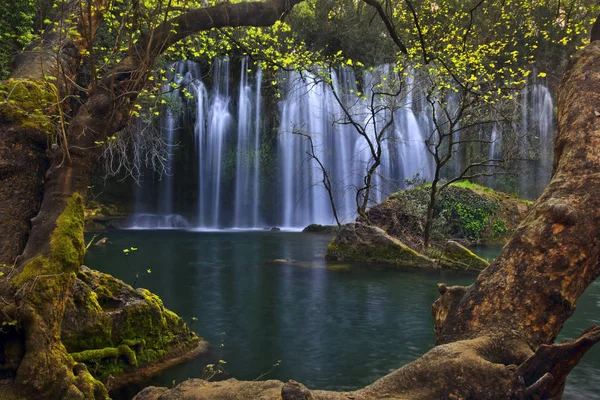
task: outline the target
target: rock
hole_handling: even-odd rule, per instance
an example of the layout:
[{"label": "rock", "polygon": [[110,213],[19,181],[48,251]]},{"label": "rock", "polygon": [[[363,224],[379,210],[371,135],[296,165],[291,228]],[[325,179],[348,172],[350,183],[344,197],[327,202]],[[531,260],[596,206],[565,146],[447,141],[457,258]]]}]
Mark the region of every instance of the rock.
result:
[{"label": "rock", "polygon": [[389,235],[380,228],[357,222],[343,225],[340,231],[327,248],[326,259],[336,261],[357,261],[379,263],[393,264],[402,266],[421,267],[434,267],[435,265],[433,260],[415,251],[399,240]]},{"label": "rock", "polygon": [[108,244],[109,242],[107,237],[103,237],[94,244],[95,246],[99,246]]},{"label": "rock", "polygon": [[278,232],[282,230],[278,227],[271,227],[270,230],[272,232]]},{"label": "rock", "polygon": [[272,263],[279,264],[292,264],[297,263],[297,261],[292,259],[276,259],[272,261]]},{"label": "rock", "polygon": [[[532,203],[485,187],[469,183],[456,183],[439,192],[439,197],[434,210],[434,220],[432,241],[442,245],[447,239],[458,239],[472,243],[494,245],[506,243],[511,234],[525,217]],[[430,186],[421,186],[396,192],[380,203],[371,207],[367,212],[370,223],[381,228],[394,237],[399,238],[412,249],[422,248],[428,201],[430,197]]]},{"label": "rock", "polygon": [[442,256],[439,262],[441,267],[468,270],[475,270],[480,271],[488,267],[490,263],[476,255],[468,249],[455,241],[448,241],[444,248]]},{"label": "rock", "polygon": [[77,275],[72,294],[68,299],[61,328],[61,339],[70,354],[76,359],[87,364],[90,371],[97,379],[104,380],[110,375],[114,376],[113,386],[117,387],[148,373],[154,373],[203,352],[208,353],[208,344],[188,328],[182,319],[164,307],[162,301],[159,297],[145,289],[134,289],[129,285],[109,275],[82,266]]},{"label": "rock", "polygon": [[189,379],[171,389],[152,387],[146,389],[136,395],[133,399],[136,400],[244,400],[282,400],[282,392],[283,382],[274,380],[262,381],[239,381],[235,379],[231,379],[215,382],[209,382],[199,379]]},{"label": "rock", "polygon": [[302,384],[293,380],[289,380],[282,388],[281,394],[282,400],[312,400],[313,396],[308,388]]},{"label": "rock", "polygon": [[170,389],[163,387],[149,386],[144,389],[135,396],[132,400],[158,400],[161,395],[165,394]]},{"label": "rock", "polygon": [[312,224],[304,228],[302,232],[305,233],[331,234],[335,234],[339,231],[339,227],[336,225],[328,225]]}]

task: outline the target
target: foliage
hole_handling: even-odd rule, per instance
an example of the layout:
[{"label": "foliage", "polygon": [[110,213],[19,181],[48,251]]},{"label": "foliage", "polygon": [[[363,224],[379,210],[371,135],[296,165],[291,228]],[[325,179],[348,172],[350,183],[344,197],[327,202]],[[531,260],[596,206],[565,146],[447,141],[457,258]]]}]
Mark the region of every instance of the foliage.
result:
[{"label": "foliage", "polygon": [[224,367],[226,363],[222,358],[223,350],[225,346],[224,343],[224,338],[225,334],[223,331],[221,334],[221,342],[219,348],[219,353],[218,360],[216,364],[211,363],[206,365],[203,370],[201,379],[208,381],[226,374]]},{"label": "foliage", "polygon": [[6,79],[9,75],[11,62],[12,58],[28,44],[34,37],[34,31],[33,26],[38,2],[33,0],[20,0],[18,1],[6,1],[0,2],[0,15],[3,15],[0,19],[0,80]]},{"label": "foliage", "polygon": [[11,121],[18,122],[21,126],[25,128],[38,130],[49,134],[53,133],[55,124],[51,116],[52,110],[56,105],[58,101],[56,87],[50,83],[24,79],[11,79],[0,84],[0,114],[5,118]]},{"label": "foliage", "polygon": [[441,197],[436,206],[438,213],[442,210],[448,214],[446,218],[450,226],[451,232],[459,232],[467,239],[476,241],[480,239],[489,225],[490,219],[499,208],[499,203],[485,196],[480,196],[470,191],[458,191],[446,190],[446,196]]},{"label": "foliage", "polygon": [[505,220],[501,218],[495,218],[492,224],[492,228],[491,235],[492,239],[496,239],[501,237],[505,235],[508,231],[507,225]]}]

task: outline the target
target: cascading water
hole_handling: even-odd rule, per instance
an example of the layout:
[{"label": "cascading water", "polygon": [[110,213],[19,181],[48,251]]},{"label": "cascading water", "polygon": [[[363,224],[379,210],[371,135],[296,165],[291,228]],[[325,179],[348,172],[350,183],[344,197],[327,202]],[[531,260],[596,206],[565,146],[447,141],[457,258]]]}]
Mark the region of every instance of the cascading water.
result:
[{"label": "cascading water", "polygon": [[[222,170],[223,166],[223,159],[225,137],[230,127],[231,117],[229,110],[230,97],[229,96],[229,58],[223,58],[216,61],[214,66],[213,83],[213,88],[211,96],[211,104],[208,117],[209,118],[207,136],[207,149],[205,153],[200,154],[200,157],[205,157],[207,161],[206,170],[208,173],[208,185],[200,186],[200,190],[207,190],[212,196],[208,209],[212,216],[206,225],[201,224],[200,227],[220,228]],[[199,171],[202,175],[203,170]]]},{"label": "cascading water", "polygon": [[553,121],[554,113],[552,97],[548,88],[538,82],[534,82],[523,90],[521,104],[521,128],[520,149],[521,157],[525,160],[521,163],[520,192],[521,197],[533,199],[539,195],[550,181],[553,158],[553,141],[554,125]]},{"label": "cascading water", "polygon": [[[238,65],[223,57],[213,63],[211,85],[205,87],[199,65],[188,61],[175,63],[176,73],[172,79],[179,87],[164,86],[171,100],[182,99],[184,112],[167,111],[160,121],[167,146],[180,145],[166,161],[170,173],[154,184],[155,190],[149,195],[144,186],[138,191],[133,225],[140,227],[186,227],[202,229],[239,228],[261,228],[265,225],[298,228],[312,223],[329,224],[334,223],[329,197],[322,184],[323,174],[317,163],[310,156],[310,142],[302,133],[312,138],[315,154],[319,157],[332,183],[332,191],[338,214],[343,221],[352,221],[356,215],[356,189],[364,186],[365,173],[373,162],[372,151],[365,137],[360,135],[354,124],[376,145],[375,137],[387,126],[381,146],[381,164],[374,175],[369,204],[383,200],[389,193],[404,186],[404,178],[432,179],[433,163],[424,141],[434,128],[430,106],[420,93],[418,83],[411,77],[404,78],[403,90],[391,106],[377,92],[392,92],[400,77],[386,65],[363,72],[359,81],[352,68],[342,67],[324,77],[317,73],[281,72],[277,79],[281,96],[275,108],[264,104],[275,104],[263,86],[263,73],[259,66],[253,66],[244,58]],[[523,92],[522,129],[527,139],[521,146],[525,153],[535,148],[540,159],[530,175],[547,183],[552,158],[542,158],[543,154],[551,154],[552,138],[552,101],[548,89],[540,84],[533,84]],[[492,159],[501,154],[501,126],[494,126],[492,130],[480,134],[482,138],[489,138],[491,144],[481,150]],[[459,168],[461,155],[457,153],[452,168]],[[193,99],[187,99],[179,86],[187,88]],[[523,184],[529,191],[534,180]],[[351,122],[346,111],[353,117]]]},{"label": "cascading water", "polygon": [[[190,225],[185,218],[175,212],[174,202],[175,188],[174,165],[173,152],[177,145],[181,116],[170,107],[161,119],[160,126],[169,155],[165,162],[165,170],[158,184],[158,212],[154,212],[153,207],[145,204],[145,195],[142,190],[136,189],[136,197],[135,212],[132,218],[132,228],[152,228],[157,229],[166,228],[186,228]],[[162,91],[169,102],[174,103],[178,102],[181,96],[183,88],[202,84],[198,79],[200,75],[198,64],[186,61],[174,64],[172,78],[162,86]],[[174,88],[170,85],[174,83]],[[139,196],[143,198],[141,202]]]},{"label": "cascading water", "polygon": [[255,106],[255,111],[254,116],[255,120],[254,133],[254,150],[252,159],[253,161],[252,165],[253,169],[252,180],[253,185],[252,208],[252,227],[258,227],[261,220],[260,213],[260,156],[261,136],[260,136],[262,124],[261,123],[261,99],[262,77],[262,70],[259,65],[256,77]]},{"label": "cascading water", "polygon": [[[252,104],[253,96],[252,89],[248,81],[247,57],[242,60],[238,100],[238,119],[237,132],[235,190],[234,217],[234,227],[247,228],[256,226],[257,220],[257,182],[253,179],[258,179],[258,158],[259,132],[257,126],[253,123]],[[257,111],[260,103],[259,93],[260,85],[258,85],[255,99]],[[260,115],[253,115],[259,122]]]},{"label": "cascading water", "polygon": [[[425,142],[426,136],[430,131],[433,123],[431,119],[431,113],[427,112],[423,112],[420,121],[413,110],[413,94],[416,90],[412,74],[410,74],[406,86],[407,87],[404,106],[396,111],[397,115],[395,120],[396,124],[395,128],[400,137],[397,143],[397,151],[402,169],[399,174],[405,178],[411,179],[415,178],[426,179],[433,177],[432,162]],[[424,105],[423,109],[427,111],[428,107]]]}]

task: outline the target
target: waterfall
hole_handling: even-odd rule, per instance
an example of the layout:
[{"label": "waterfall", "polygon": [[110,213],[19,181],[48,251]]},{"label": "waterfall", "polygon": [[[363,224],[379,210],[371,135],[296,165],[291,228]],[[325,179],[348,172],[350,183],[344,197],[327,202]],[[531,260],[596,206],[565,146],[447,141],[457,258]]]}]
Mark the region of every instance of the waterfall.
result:
[{"label": "waterfall", "polygon": [[259,64],[256,76],[255,105],[255,112],[254,116],[255,120],[254,133],[254,150],[252,159],[253,161],[252,168],[253,166],[252,183],[253,190],[252,203],[252,227],[258,227],[261,220],[260,213],[260,172],[261,126],[261,99],[262,77],[262,70]]},{"label": "waterfall", "polygon": [[[133,226],[138,228],[259,229],[266,227],[301,228],[311,223],[330,224],[335,223],[328,194],[323,185],[323,170],[312,157],[309,139],[298,132],[311,137],[315,153],[329,177],[338,214],[343,223],[355,220],[357,207],[356,190],[364,186],[366,172],[373,164],[372,150],[365,136],[375,145],[375,139],[386,126],[381,145],[380,165],[374,175],[368,205],[379,202],[396,190],[405,187],[405,179],[431,180],[435,164],[426,146],[426,139],[435,131],[431,106],[422,92],[417,73],[399,74],[388,65],[371,68],[358,75],[349,67],[309,72],[282,71],[276,76],[264,74],[259,65],[253,65],[247,57],[235,61],[225,57],[214,60],[211,69],[203,72],[198,64],[188,61],[177,62],[164,89],[169,102],[182,104],[183,112],[175,106],[164,110],[159,125],[170,154],[165,161],[168,172],[159,179],[145,180],[137,191]],[[535,82],[522,90],[520,119],[521,153],[535,156],[535,162],[525,162],[520,191],[535,196],[548,181],[552,162],[553,106],[549,91],[545,85]],[[491,143],[471,148],[490,158],[501,155],[502,125],[494,125],[479,131],[479,137]],[[464,154],[457,150],[448,168],[450,174],[461,168]],[[277,100],[263,81],[276,81],[280,96]],[[381,96],[381,92],[396,92],[400,87],[399,96]],[[452,95],[447,100],[450,109],[458,102]],[[487,182],[492,185],[496,182],[491,177]]]},{"label": "waterfall", "polygon": [[406,85],[407,89],[403,107],[396,111],[398,115],[395,120],[395,128],[400,137],[397,143],[397,151],[402,169],[398,173],[406,179],[410,179],[417,178],[426,180],[430,180],[433,175],[433,162],[430,154],[427,149],[425,142],[433,124],[429,106],[424,104],[422,116],[420,120],[413,110],[414,94],[416,90],[413,75],[411,72],[408,77]]},{"label": "waterfall", "polygon": [[[206,185],[200,186],[200,190],[208,190],[212,195],[209,209],[212,217],[207,225],[202,225],[201,227],[220,228],[221,198],[221,186],[222,182],[221,177],[222,171],[225,139],[232,118],[229,109],[230,98],[229,95],[229,58],[225,58],[216,60],[214,65],[213,80],[213,89],[211,95],[211,104],[208,117],[207,146],[206,153],[199,155],[206,157],[206,170],[209,179]],[[204,170],[199,173],[204,173]]]},{"label": "waterfall", "polygon": [[197,197],[197,211],[196,226],[203,226],[207,224],[211,216],[210,201],[211,203],[210,191],[205,189],[210,182],[202,171],[207,170],[208,165],[206,161],[208,152],[206,134],[207,136],[207,129],[205,117],[208,115],[209,102],[208,93],[205,86],[201,80],[197,80],[192,83],[191,92],[195,99],[195,113],[194,134],[195,146],[197,153],[198,182]]},{"label": "waterfall", "polygon": [[[251,85],[249,84],[247,58],[243,58],[241,65],[241,75],[239,84],[236,159],[234,218],[234,228],[249,228],[257,226],[258,222],[259,194],[258,184],[260,163],[260,95],[262,72],[258,72],[256,76],[256,90],[253,94]],[[255,112],[251,112],[254,106]]]},{"label": "waterfall", "polygon": [[534,199],[539,195],[550,181],[553,158],[554,107],[552,97],[546,85],[534,81],[525,87],[521,95],[521,105],[520,152],[523,159],[520,168],[520,195],[525,198]]}]

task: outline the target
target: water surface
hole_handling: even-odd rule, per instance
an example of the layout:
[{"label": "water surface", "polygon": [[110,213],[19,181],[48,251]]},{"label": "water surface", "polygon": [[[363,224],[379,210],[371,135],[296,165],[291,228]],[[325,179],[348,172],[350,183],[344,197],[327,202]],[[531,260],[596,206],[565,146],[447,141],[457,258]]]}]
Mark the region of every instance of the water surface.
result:
[{"label": "water surface", "polygon": [[[142,275],[137,284],[160,295],[166,306],[191,323],[194,329],[217,347],[223,341],[221,358],[227,362],[225,370],[237,379],[255,379],[281,361],[264,379],[295,379],[314,389],[353,390],[364,386],[422,355],[433,346],[435,338],[430,308],[438,296],[436,285],[440,281],[452,285],[470,284],[477,277],[473,273],[384,268],[370,265],[326,264],[323,255],[330,238],[326,236],[285,232],[193,232],[172,231],[116,231],[108,234],[111,245],[91,247],[86,257],[87,266],[112,274],[132,285],[137,271]],[[564,399],[600,399],[600,347],[591,350],[571,375]],[[600,282],[595,282],[586,292],[579,302],[577,311],[565,326],[562,339],[574,338],[591,324],[600,324]],[[202,375],[202,361],[197,360],[172,368],[154,379],[153,384],[167,385]],[[139,249],[126,257],[122,250],[133,246]]]}]

